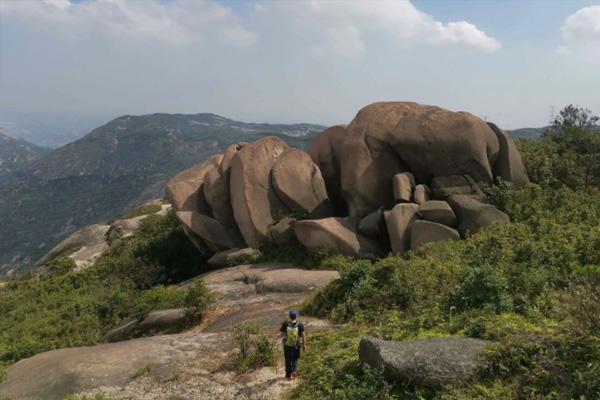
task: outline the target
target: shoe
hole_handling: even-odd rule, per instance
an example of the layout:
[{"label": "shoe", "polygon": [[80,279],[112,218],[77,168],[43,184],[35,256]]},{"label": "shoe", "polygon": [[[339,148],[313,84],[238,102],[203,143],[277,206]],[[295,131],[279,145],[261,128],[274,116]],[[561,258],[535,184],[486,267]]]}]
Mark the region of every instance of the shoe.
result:
[{"label": "shoe", "polygon": [[291,380],[293,380],[297,379],[298,375],[298,373],[297,372],[293,372],[291,375]]}]

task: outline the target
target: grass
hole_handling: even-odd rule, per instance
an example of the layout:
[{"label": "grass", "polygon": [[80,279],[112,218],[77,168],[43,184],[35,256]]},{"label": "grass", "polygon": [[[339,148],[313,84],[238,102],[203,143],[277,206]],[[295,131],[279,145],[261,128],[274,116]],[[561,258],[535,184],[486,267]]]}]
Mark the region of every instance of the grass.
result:
[{"label": "grass", "polygon": [[129,211],[123,215],[122,219],[128,219],[155,213],[159,212],[162,208],[160,204],[146,204]]},{"label": "grass", "polygon": [[201,273],[206,267],[204,261],[184,234],[173,215],[164,216],[152,215],[144,219],[135,235],[120,242],[99,258],[93,267],[80,272],[73,272],[72,261],[66,258],[54,259],[50,269],[51,273],[43,276],[31,274],[10,281],[0,292],[0,312],[3,316],[0,320],[0,367],[41,352],[58,348],[97,344],[106,332],[126,319],[142,316],[153,310],[184,307],[194,314],[201,313],[210,303],[212,298],[200,279],[189,290],[178,290],[172,284],[186,280]]},{"label": "grass", "polygon": [[137,369],[132,375],[130,379],[134,380],[140,377],[147,375],[152,372],[152,371],[155,367],[156,366],[154,362],[151,362]]}]

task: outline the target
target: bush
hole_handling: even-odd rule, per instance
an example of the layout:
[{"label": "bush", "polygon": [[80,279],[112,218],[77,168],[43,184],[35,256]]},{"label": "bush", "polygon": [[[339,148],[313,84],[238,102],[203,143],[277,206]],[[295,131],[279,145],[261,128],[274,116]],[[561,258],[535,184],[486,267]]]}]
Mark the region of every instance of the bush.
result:
[{"label": "bush", "polygon": [[463,311],[474,308],[485,309],[490,309],[497,313],[509,311],[512,309],[512,300],[510,296],[508,280],[495,269],[487,264],[483,265],[470,268],[466,271],[454,296],[453,304],[455,304],[459,311]]},{"label": "bush", "polygon": [[271,339],[265,334],[261,324],[254,322],[247,322],[239,324],[234,327],[233,338],[238,352],[232,362],[234,369],[240,372],[245,372],[267,366],[274,366],[276,362],[275,357],[275,345]]},{"label": "bush", "polygon": [[[599,310],[600,220],[600,191],[590,187],[587,192],[575,191],[564,186],[556,190],[532,184],[524,188],[495,194],[497,203],[502,204],[514,223],[494,225],[463,241],[449,242],[430,247],[426,252],[409,253],[402,257],[388,257],[374,263],[358,260],[341,263],[341,278],[316,294],[302,309],[306,313],[364,327],[360,332],[395,340],[450,335],[462,335],[500,341],[500,350],[486,362],[485,373],[470,388],[412,388],[397,384],[382,394],[369,394],[366,398],[421,398],[451,399],[510,398],[533,399],[597,398]],[[336,382],[348,382],[348,389],[340,392],[349,397],[355,385],[359,387],[367,380],[355,357],[348,358],[355,347],[344,354],[336,347],[323,346],[321,354],[315,354],[315,340],[313,336],[311,350],[303,361],[312,365],[313,357],[330,366],[318,372],[330,377],[323,381],[311,375],[301,385],[297,398],[311,398],[338,399]],[[357,343],[359,337],[349,337],[342,342]],[[331,337],[339,339],[339,333],[330,333]]]},{"label": "bush", "polygon": [[129,211],[123,215],[122,219],[128,219],[155,213],[159,212],[162,208],[160,204],[146,204]]}]

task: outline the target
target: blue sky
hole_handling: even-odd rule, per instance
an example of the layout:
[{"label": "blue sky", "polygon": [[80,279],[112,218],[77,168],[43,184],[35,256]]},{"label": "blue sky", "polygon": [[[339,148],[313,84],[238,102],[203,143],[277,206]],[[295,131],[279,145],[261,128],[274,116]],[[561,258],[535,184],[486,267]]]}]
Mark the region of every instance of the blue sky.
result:
[{"label": "blue sky", "polygon": [[246,121],[348,123],[362,106],[379,100],[408,100],[471,112],[509,128],[546,125],[552,110],[574,102],[600,114],[600,2],[580,1],[440,1],[418,0],[412,2],[340,1],[317,2],[305,1],[272,2],[115,0],[72,2],[66,0],[32,1],[0,0],[0,112],[90,116],[108,120],[120,115],[159,112],[212,112]]}]

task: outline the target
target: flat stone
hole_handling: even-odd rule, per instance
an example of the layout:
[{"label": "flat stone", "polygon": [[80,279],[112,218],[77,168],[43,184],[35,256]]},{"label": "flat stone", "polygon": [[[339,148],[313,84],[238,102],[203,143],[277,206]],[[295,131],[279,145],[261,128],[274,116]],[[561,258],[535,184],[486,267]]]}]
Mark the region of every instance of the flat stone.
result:
[{"label": "flat stone", "polygon": [[452,209],[449,204],[445,201],[437,200],[431,200],[425,202],[420,205],[419,209],[419,213],[422,219],[438,223],[452,227],[456,225],[456,217]]},{"label": "flat stone", "polygon": [[475,234],[484,228],[496,223],[503,223],[510,222],[509,216],[492,205],[484,203],[477,198],[472,196],[458,195],[453,195],[448,198],[448,202],[457,216],[458,222],[457,229],[463,237],[469,234]]},{"label": "flat stone", "polygon": [[362,235],[357,232],[357,219],[352,217],[338,218],[334,217],[316,220],[307,220],[297,221],[294,226],[294,231],[301,244],[310,249],[326,249],[339,254],[343,254],[356,257],[363,257],[372,258],[377,255],[382,254],[382,249],[378,243]]},{"label": "flat stone", "polygon": [[411,237],[411,229],[414,222],[419,218],[418,214],[419,206],[413,203],[402,203],[397,205],[390,211],[386,211],[384,215],[389,237],[392,252],[395,254],[401,254],[410,249]]},{"label": "flat stone", "polygon": [[450,384],[454,386],[463,386],[472,381],[476,376],[476,370],[481,364],[480,358],[485,350],[492,342],[476,339],[460,337],[453,337],[416,340],[408,340],[399,342],[382,340],[371,337],[363,337],[359,346],[359,360],[374,368],[383,370],[386,378],[391,382],[400,382],[413,384],[419,386],[438,387]]},{"label": "flat stone", "polygon": [[445,225],[429,221],[418,220],[413,223],[411,234],[411,249],[415,250],[426,244],[434,242],[439,242],[449,240],[459,240],[461,235],[454,229]]},{"label": "flat stone", "polygon": [[212,218],[197,212],[187,211],[180,211],[175,214],[179,221],[188,229],[201,238],[211,251],[216,252],[227,249],[238,248],[245,247],[242,238],[236,229],[223,226],[220,222]]}]

